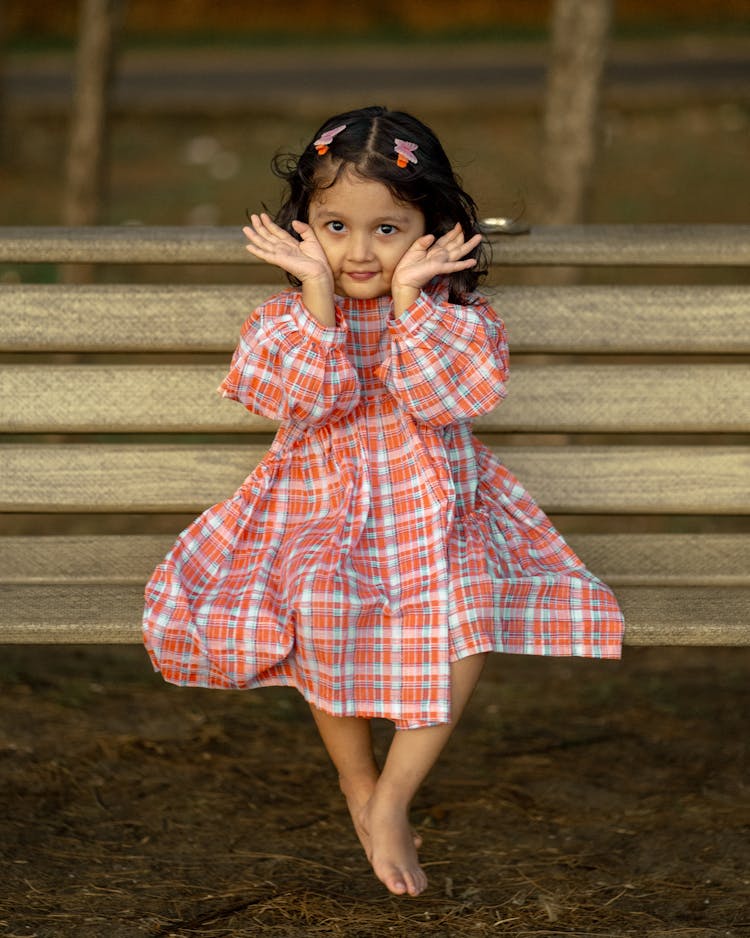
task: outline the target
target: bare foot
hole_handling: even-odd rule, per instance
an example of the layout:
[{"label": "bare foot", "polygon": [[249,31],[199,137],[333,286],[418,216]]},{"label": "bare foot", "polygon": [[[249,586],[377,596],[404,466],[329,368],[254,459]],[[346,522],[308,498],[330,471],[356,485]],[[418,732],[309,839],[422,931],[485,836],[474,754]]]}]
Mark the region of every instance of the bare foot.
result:
[{"label": "bare foot", "polygon": [[[375,790],[377,779],[370,779],[362,780],[357,783],[347,783],[344,779],[340,779],[340,786],[346,800],[355,831],[368,859],[371,860],[372,849],[370,836],[367,824],[367,808]],[[409,828],[415,849],[419,849],[422,845],[422,838],[417,832]]]},{"label": "bare foot", "polygon": [[365,829],[368,833],[371,845],[369,858],[375,874],[391,892],[397,895],[408,894],[415,897],[427,888],[427,877],[419,863],[413,832],[409,825],[406,809],[390,803],[375,793],[369,803],[363,816]]}]

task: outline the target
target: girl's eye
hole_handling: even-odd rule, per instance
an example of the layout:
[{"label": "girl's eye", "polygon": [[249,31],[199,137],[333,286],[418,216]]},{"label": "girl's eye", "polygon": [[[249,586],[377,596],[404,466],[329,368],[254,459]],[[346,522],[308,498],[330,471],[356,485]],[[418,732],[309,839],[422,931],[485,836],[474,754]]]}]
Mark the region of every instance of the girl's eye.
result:
[{"label": "girl's eye", "polygon": [[345,227],[343,223],[339,221],[330,221],[327,226],[331,231],[336,232],[342,232]]},{"label": "girl's eye", "polygon": [[397,229],[395,225],[389,224],[381,224],[379,228],[380,233],[384,235],[390,235],[395,233]]}]

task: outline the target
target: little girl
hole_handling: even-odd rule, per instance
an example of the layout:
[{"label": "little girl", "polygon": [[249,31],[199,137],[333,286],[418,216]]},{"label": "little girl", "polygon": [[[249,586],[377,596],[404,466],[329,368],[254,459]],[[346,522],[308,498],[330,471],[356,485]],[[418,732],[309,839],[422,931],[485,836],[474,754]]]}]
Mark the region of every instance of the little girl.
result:
[{"label": "little girl", "polygon": [[[231,498],[210,508],[185,530],[147,585],[143,635],[154,665],[171,683],[230,688],[291,684],[304,695],[336,770],[358,836],[378,878],[395,894],[419,895],[428,885],[408,818],[410,802],[445,745],[477,681],[487,652],[619,657],[624,622],[611,591],[587,571],[518,481],[471,432],[470,420],[493,409],[505,397],[509,353],[503,323],[475,288],[485,270],[474,202],[462,189],[433,131],[410,115],[369,106],[327,120],[298,158],[274,162],[289,189],[275,220],[261,213],[244,230],[248,252],[285,271],[294,286],[268,299],[246,322],[220,393],[282,424],[267,455]],[[397,728],[381,771],[373,754],[369,720],[388,717]]]}]

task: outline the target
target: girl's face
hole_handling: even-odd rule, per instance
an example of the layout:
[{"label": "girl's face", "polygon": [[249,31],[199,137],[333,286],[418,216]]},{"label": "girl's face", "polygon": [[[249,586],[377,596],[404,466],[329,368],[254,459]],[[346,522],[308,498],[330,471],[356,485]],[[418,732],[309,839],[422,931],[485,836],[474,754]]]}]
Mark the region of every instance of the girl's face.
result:
[{"label": "girl's face", "polygon": [[355,299],[372,299],[390,294],[393,274],[400,260],[416,239],[425,234],[425,222],[421,211],[412,205],[395,200],[388,188],[381,183],[360,177],[347,169],[331,187],[318,189],[309,205],[309,223],[325,253],[333,274],[336,293]]}]

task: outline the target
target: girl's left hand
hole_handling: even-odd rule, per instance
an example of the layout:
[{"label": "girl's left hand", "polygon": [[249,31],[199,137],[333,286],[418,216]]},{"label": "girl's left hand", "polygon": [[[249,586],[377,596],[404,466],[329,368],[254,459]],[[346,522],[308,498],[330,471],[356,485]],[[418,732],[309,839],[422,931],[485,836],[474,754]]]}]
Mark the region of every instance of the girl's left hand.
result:
[{"label": "girl's left hand", "polygon": [[477,259],[464,257],[478,246],[482,239],[482,234],[477,234],[465,241],[462,226],[458,223],[451,230],[436,240],[434,235],[428,234],[418,238],[402,257],[395,269],[392,280],[392,290],[406,289],[419,290],[437,275],[447,275],[474,266]]}]

